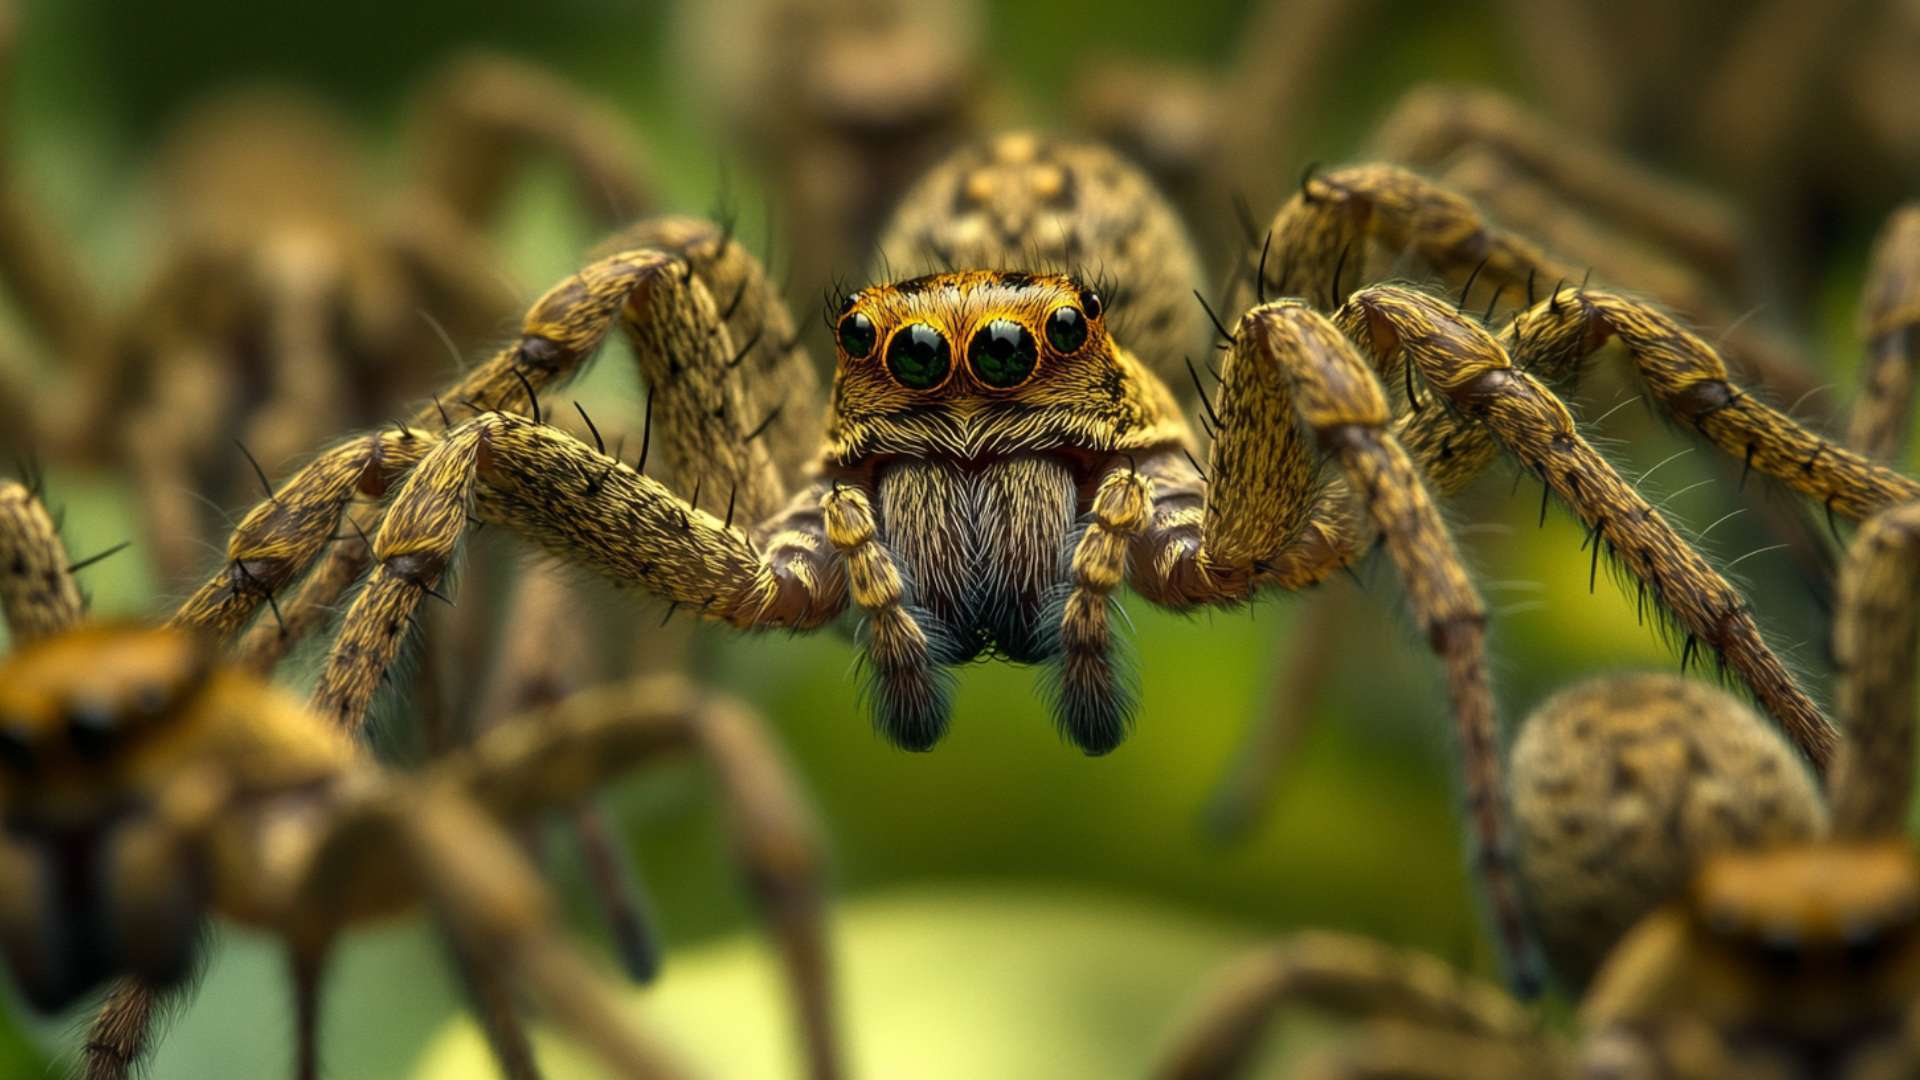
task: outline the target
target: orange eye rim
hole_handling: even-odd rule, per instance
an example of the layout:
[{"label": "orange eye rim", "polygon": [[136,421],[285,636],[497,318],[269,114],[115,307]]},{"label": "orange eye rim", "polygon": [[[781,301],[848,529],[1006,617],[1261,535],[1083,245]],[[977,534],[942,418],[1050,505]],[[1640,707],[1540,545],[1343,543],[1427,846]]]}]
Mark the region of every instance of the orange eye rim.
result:
[{"label": "orange eye rim", "polygon": [[[947,335],[932,323],[924,320],[916,320],[897,327],[886,336],[885,345],[879,353],[880,362],[889,379],[901,389],[916,393],[929,393],[937,391],[948,385],[954,377],[956,366],[953,361],[953,345]],[[902,378],[895,362],[895,349],[903,337],[921,328],[931,332],[940,345],[941,357],[944,366],[939,379],[924,385],[917,385]]]},{"label": "orange eye rim", "polygon": [[[1043,365],[1043,354],[1039,344],[1039,336],[1022,320],[1009,315],[1000,315],[981,321],[967,340],[965,360],[970,379],[988,393],[1010,393],[1029,385],[1039,374]],[[1000,324],[1012,325],[1025,338],[1032,355],[1025,372],[1018,381],[1004,384],[991,381],[982,371],[976,353],[979,349],[981,340],[991,329]]]}]

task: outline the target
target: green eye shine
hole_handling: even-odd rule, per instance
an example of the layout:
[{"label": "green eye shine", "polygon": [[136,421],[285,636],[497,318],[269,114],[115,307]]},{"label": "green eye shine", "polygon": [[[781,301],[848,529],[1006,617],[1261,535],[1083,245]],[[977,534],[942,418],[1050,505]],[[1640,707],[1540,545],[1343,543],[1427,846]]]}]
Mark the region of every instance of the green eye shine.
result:
[{"label": "green eye shine", "polygon": [[1029,331],[1018,323],[1007,319],[996,319],[974,334],[969,346],[968,359],[974,373],[986,385],[998,388],[1009,388],[1024,382],[1033,371],[1037,362],[1037,344]]},{"label": "green eye shine", "polygon": [[1081,311],[1071,306],[1063,306],[1050,313],[1045,324],[1045,334],[1051,346],[1061,353],[1074,353],[1086,342],[1088,334],[1087,322]]},{"label": "green eye shine", "polygon": [[870,319],[862,313],[854,312],[844,317],[838,325],[838,340],[841,348],[850,358],[862,359],[872,354],[876,341],[876,330]]},{"label": "green eye shine", "polygon": [[891,375],[902,385],[911,389],[930,389],[944,382],[950,369],[950,350],[946,339],[931,325],[924,323],[912,323],[894,334],[887,350],[886,362]]}]

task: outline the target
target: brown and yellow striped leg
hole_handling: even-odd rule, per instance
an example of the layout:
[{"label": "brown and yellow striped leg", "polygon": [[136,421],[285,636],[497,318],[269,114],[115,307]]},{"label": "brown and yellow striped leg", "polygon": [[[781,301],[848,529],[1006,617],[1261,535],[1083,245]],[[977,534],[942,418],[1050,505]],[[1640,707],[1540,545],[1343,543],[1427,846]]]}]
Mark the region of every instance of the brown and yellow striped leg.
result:
[{"label": "brown and yellow striped leg", "polygon": [[653,676],[579,692],[541,712],[512,719],[437,766],[435,775],[508,821],[524,821],[550,806],[566,805],[636,767],[694,752],[704,758],[715,771],[748,887],[775,934],[785,962],[813,1078],[838,1076],[845,1070],[837,1030],[828,930],[823,899],[824,858],[813,816],[789,769],[756,716],[743,704],[721,696],[703,694],[678,676]]},{"label": "brown and yellow striped leg", "polygon": [[739,627],[816,626],[838,612],[831,581],[811,551],[780,545],[763,554],[740,525],[694,508],[663,485],[549,427],[509,414],[487,414],[447,432],[398,485],[374,543],[376,565],[349,609],[313,697],[314,709],[348,728],[358,728],[380,682],[405,640],[415,609],[436,588],[468,526],[469,510],[482,521],[504,524],[568,561]]},{"label": "brown and yellow striped leg", "polygon": [[1150,1074],[1161,1080],[1200,1080],[1241,1075],[1258,1044],[1258,1038],[1275,1015],[1290,1007],[1309,1007],[1360,1018],[1402,1020],[1440,1031],[1513,1040],[1529,1038],[1536,1024],[1527,1011],[1495,987],[1462,975],[1437,958],[1350,935],[1318,931],[1301,933],[1231,963]]},{"label": "brown and yellow striped leg", "polygon": [[908,587],[893,557],[879,541],[871,502],[864,489],[836,482],[821,499],[825,534],[844,567],[847,596],[865,615],[865,661],[871,668],[869,691],[874,728],[898,747],[917,752],[930,750],[945,733],[951,716],[951,676],[941,667],[942,651],[909,607]]},{"label": "brown and yellow striped leg", "polygon": [[[1611,340],[1620,342],[1651,394],[1671,416],[1685,423],[1748,468],[1777,479],[1823,504],[1828,512],[1857,521],[1893,505],[1920,500],[1920,482],[1818,436],[1732,382],[1726,367],[1710,346],[1663,313],[1643,303],[1609,292],[1566,288],[1515,316],[1499,337],[1516,366],[1550,380],[1578,370],[1583,360]],[[1474,338],[1473,355],[1483,355],[1485,334],[1455,315],[1450,306],[1424,298],[1417,305]],[[1349,317],[1356,328],[1371,315],[1372,326],[1382,329],[1381,312],[1407,310],[1404,291],[1386,307],[1367,301]]]},{"label": "brown and yellow striped leg", "polygon": [[1920,204],[1910,204],[1895,212],[1883,229],[1869,267],[1862,314],[1866,353],[1859,396],[1851,409],[1846,445],[1872,460],[1895,462],[1906,444],[1920,364]]},{"label": "brown and yellow striped leg", "polygon": [[[1537,244],[1491,224],[1465,198],[1404,168],[1385,164],[1364,164],[1309,176],[1273,220],[1263,291],[1252,287],[1259,273],[1250,254],[1238,303],[1248,307],[1257,296],[1301,296],[1331,308],[1359,285],[1404,273],[1405,258],[1442,275],[1455,288],[1474,281],[1478,296],[1491,296],[1496,289],[1529,302],[1560,284],[1585,280],[1589,267],[1571,265],[1542,251]],[[1774,393],[1792,399],[1817,389],[1804,363],[1755,331],[1708,311],[1689,311],[1690,315],[1722,324],[1724,351]]]},{"label": "brown and yellow striped leg", "polygon": [[[728,347],[725,368],[739,400],[741,421],[752,430],[789,490],[800,484],[817,451],[823,402],[817,370],[804,346],[792,315],[763,265],[721,226],[697,219],[666,217],[644,221],[615,235],[602,247],[653,248],[674,252],[687,259],[712,300],[725,327]],[[700,477],[674,473],[670,478],[682,491],[690,491]],[[718,481],[708,481],[708,490],[717,490]]]},{"label": "brown and yellow striped leg", "polygon": [[0,608],[15,647],[62,632],[78,624],[84,613],[84,599],[69,568],[69,559],[51,518],[30,489],[14,481],[0,481]]},{"label": "brown and yellow striped leg", "polygon": [[1126,580],[1129,547],[1146,529],[1153,507],[1152,485],[1132,467],[1109,470],[1094,494],[1090,520],[1073,551],[1070,568],[1072,583],[1059,618],[1060,652],[1053,690],[1053,710],[1062,734],[1088,755],[1102,755],[1118,747],[1130,727],[1136,696],[1112,624],[1112,593]]},{"label": "brown and yellow striped leg", "polygon": [[[621,252],[595,261],[547,292],[528,310],[520,337],[392,430],[363,436],[334,448],[295,474],[273,497],[253,508],[228,542],[228,561],[182,605],[173,622],[226,639],[245,625],[270,598],[313,568],[316,584],[343,587],[354,579],[341,564],[352,561],[358,552],[344,545],[329,550],[345,506],[358,493],[381,495],[388,480],[413,463],[431,440],[415,440],[423,431],[447,427],[451,411],[520,411],[532,408],[532,396],[575,375],[600,346],[622,306],[653,286],[684,275],[684,264],[668,253]],[[302,591],[303,606],[318,611],[334,601],[316,588]]]},{"label": "brown and yellow striped leg", "polygon": [[[1371,353],[1382,371],[1395,371],[1403,355],[1458,414],[1480,423],[1521,465],[1540,476],[1593,532],[1591,543],[1605,544],[1660,603],[1672,612],[1689,636],[1688,660],[1696,644],[1703,644],[1739,676],[1816,766],[1824,768],[1835,744],[1832,727],[1761,637],[1746,600],[1579,434],[1565,405],[1534,376],[1513,366],[1504,349],[1479,325],[1433,297],[1402,288],[1378,287],[1357,292],[1336,316],[1342,329]],[[1560,307],[1571,310],[1578,303],[1567,299]]]},{"label": "brown and yellow striped leg", "polygon": [[[1468,821],[1477,873],[1512,980],[1524,993],[1537,992],[1542,974],[1517,893],[1503,785],[1499,738],[1484,649],[1485,610],[1415,465],[1389,429],[1391,417],[1384,392],[1357,349],[1329,320],[1297,301],[1280,301],[1258,307],[1240,320],[1222,374],[1226,410],[1211,461],[1208,517],[1198,561],[1224,563],[1245,558],[1246,516],[1304,520],[1298,494],[1271,495],[1265,502],[1233,494],[1288,455],[1311,434],[1321,451],[1338,463],[1348,486],[1321,490],[1320,499],[1345,500],[1350,489],[1399,570],[1410,605],[1429,645],[1445,665],[1452,711],[1459,737]],[[1322,543],[1317,531],[1282,527],[1267,536],[1277,554],[1298,543]],[[1233,555],[1216,554],[1215,535],[1234,540]],[[1255,418],[1269,426],[1251,431]]]},{"label": "brown and yellow striped leg", "polygon": [[1835,758],[1831,785],[1834,829],[1837,835],[1868,840],[1903,834],[1911,802],[1914,772],[1915,654],[1920,635],[1920,503],[1890,510],[1870,520],[1854,539],[1841,570],[1833,649],[1840,676],[1835,706],[1846,736]]}]

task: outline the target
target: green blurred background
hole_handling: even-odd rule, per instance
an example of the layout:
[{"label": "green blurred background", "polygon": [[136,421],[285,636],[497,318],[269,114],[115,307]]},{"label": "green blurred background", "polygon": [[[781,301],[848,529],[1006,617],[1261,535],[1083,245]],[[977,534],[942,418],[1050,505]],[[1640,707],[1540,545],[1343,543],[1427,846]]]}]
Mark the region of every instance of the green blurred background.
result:
[{"label": "green blurred background", "polygon": [[[1451,744],[1436,672],[1403,618],[1390,566],[1376,562],[1326,588],[1363,594],[1332,653],[1331,688],[1271,811],[1245,839],[1223,844],[1203,828],[1203,812],[1249,724],[1288,692],[1272,675],[1303,605],[1283,597],[1238,613],[1179,618],[1129,603],[1144,690],[1138,730],[1117,754],[1088,761],[1056,738],[1029,671],[998,664],[964,670],[953,733],[935,754],[891,751],[867,728],[844,639],[702,635],[701,673],[763,707],[820,807],[832,844],[850,1031],[866,1076],[1118,1075],[1139,1068],[1219,962],[1290,927],[1342,927],[1433,950],[1484,972],[1492,970],[1462,867]],[[145,205],[149,158],[168,121],[204,96],[259,79],[297,83],[338,103],[363,129],[378,162],[397,163],[400,107],[440,59],[476,43],[544,62],[619,108],[645,137],[672,207],[710,213],[727,170],[755,237],[760,201],[732,151],[704,133],[688,56],[673,55],[669,5],[602,0],[303,4],[49,0],[26,5],[7,118],[8,156],[113,298],[128,295],[154,254]],[[788,1075],[792,1058],[776,977],[735,882],[705,776],[692,767],[628,782],[613,796],[670,945],[667,973],[642,1006],[655,1026],[718,1076]],[[1499,468],[1453,512],[1493,607],[1498,686],[1509,723],[1557,686],[1601,670],[1677,663],[1614,587],[1589,595],[1581,531],[1558,512],[1536,529],[1537,486]],[[482,1062],[433,937],[416,921],[354,935],[328,988],[324,1054],[333,1076],[462,1075]],[[1224,62],[1247,2],[997,2],[987,5],[986,43],[998,89],[1030,123],[1056,123],[1059,97],[1082,57],[1116,50],[1206,65]],[[1335,64],[1309,139],[1312,158],[1341,160],[1403,88],[1426,79],[1472,80],[1531,97],[1492,9],[1406,3],[1377,10],[1360,47]],[[281,1075],[287,1066],[290,1016],[273,944],[230,929],[220,931],[205,988],[162,1045],[154,1077]],[[513,276],[532,290],[566,273],[589,242],[557,177],[537,172],[518,193],[504,243]],[[1822,683],[1825,615],[1782,555],[1760,554],[1739,567],[1776,642]],[[1807,308],[1843,388],[1852,368],[1851,316],[1871,217],[1833,222],[1822,288]],[[134,533],[116,478],[55,470],[49,484],[74,552],[93,552]],[[1680,522],[1699,529],[1737,508],[1725,478],[1697,452],[1664,465],[1647,485]],[[75,1043],[77,1018],[31,1020],[9,1003],[0,1017],[0,1075],[40,1075]],[[87,572],[97,612],[156,614],[189,583],[153,581],[136,550]],[[1634,477],[1686,445],[1634,407],[1608,419],[1605,444]],[[1722,561],[1774,543],[1749,512],[1716,528],[1704,543]],[[610,412],[636,399],[628,372],[612,357],[574,395]],[[1596,417],[1631,392],[1605,376],[1583,391],[1577,406]],[[557,859],[583,935],[596,935],[565,849]],[[13,357],[32,347],[17,331],[2,339]]]}]

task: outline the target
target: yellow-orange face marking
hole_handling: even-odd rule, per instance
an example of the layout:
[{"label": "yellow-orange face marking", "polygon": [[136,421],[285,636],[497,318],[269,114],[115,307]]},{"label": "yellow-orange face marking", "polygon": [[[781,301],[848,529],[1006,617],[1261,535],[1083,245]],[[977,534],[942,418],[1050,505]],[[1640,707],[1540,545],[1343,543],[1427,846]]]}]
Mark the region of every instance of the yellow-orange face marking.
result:
[{"label": "yellow-orange face marking", "polygon": [[48,777],[72,768],[89,768],[113,756],[124,744],[174,714],[203,683],[209,669],[204,649],[189,634],[125,625],[101,625],[59,635],[24,648],[0,663],[0,779],[0,787],[36,777]]},{"label": "yellow-orange face marking", "polygon": [[967,272],[935,275],[865,289],[847,299],[837,317],[836,336],[842,373],[880,372],[900,389],[921,392],[950,391],[959,396],[1016,390],[1036,378],[1044,378],[1048,364],[1077,357],[1089,349],[1111,349],[1100,320],[1105,306],[1095,291],[1066,276],[1017,273]]}]

